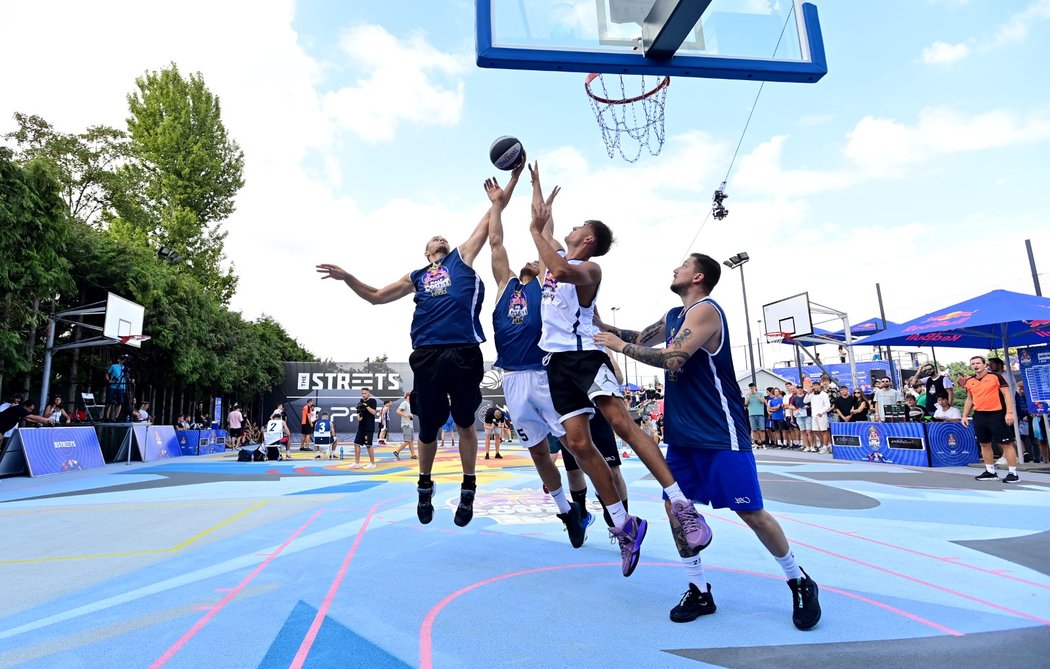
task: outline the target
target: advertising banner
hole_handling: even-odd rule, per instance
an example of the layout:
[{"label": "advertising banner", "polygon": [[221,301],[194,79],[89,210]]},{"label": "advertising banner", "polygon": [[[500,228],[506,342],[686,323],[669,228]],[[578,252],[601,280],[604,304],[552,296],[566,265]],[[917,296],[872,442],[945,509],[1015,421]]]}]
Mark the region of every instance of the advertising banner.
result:
[{"label": "advertising banner", "polygon": [[[881,361],[856,362],[859,384],[865,392],[871,392],[872,384],[872,378],[878,378],[890,376],[888,363]],[[838,386],[852,387],[850,364],[833,363],[823,365]],[[798,383],[799,373],[799,367],[775,367],[772,372],[794,383]],[[801,369],[803,379],[819,380],[823,372],[820,367],[813,365],[803,365]],[[893,384],[898,384],[896,379]]]},{"label": "advertising banner", "polygon": [[9,449],[20,448],[23,452],[29,475],[35,477],[101,467],[105,464],[95,430],[91,427],[56,427],[52,428],[20,428],[14,437],[19,443],[12,443]]},{"label": "advertising banner", "polygon": [[173,426],[150,426],[141,431],[137,425],[133,430],[138,441],[140,454],[145,462],[182,456],[182,452]]},{"label": "advertising banner", "polygon": [[1033,414],[1050,414],[1050,347],[1038,347],[1034,348],[1020,349],[1017,356],[1020,368],[1020,375],[1024,382],[1026,399],[1029,412]]},{"label": "advertising banner", "polygon": [[200,430],[198,433],[197,445],[198,443],[197,455],[204,455],[220,453],[224,453],[226,449],[226,442],[227,432],[224,430]]},{"label": "advertising banner", "polygon": [[198,455],[198,442],[200,430],[176,430],[176,436],[180,451],[182,456],[194,456]]},{"label": "advertising banner", "polygon": [[880,463],[930,467],[929,455],[926,445],[926,435],[923,423],[847,422],[847,423],[830,423],[834,458],[838,460],[865,461]]},{"label": "advertising banner", "polygon": [[941,422],[931,422],[926,424],[929,448],[933,467],[949,466],[965,466],[979,461],[979,450],[972,427],[963,427],[961,423]]}]

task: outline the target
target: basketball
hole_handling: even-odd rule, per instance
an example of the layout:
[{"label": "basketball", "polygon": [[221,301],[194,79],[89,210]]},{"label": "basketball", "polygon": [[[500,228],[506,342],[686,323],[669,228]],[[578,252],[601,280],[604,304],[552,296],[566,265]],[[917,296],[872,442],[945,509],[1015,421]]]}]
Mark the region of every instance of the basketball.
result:
[{"label": "basketball", "polygon": [[510,136],[501,136],[494,141],[490,148],[490,158],[494,166],[501,170],[508,171],[515,169],[525,158],[525,152],[521,143],[517,138]]}]

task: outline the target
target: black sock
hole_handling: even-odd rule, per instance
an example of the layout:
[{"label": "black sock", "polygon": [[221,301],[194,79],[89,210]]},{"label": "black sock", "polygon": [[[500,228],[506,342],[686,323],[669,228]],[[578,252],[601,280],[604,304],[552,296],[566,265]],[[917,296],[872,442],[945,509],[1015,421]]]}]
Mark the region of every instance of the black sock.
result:
[{"label": "black sock", "polygon": [[476,475],[468,475],[464,474],[463,478],[462,489],[466,489],[476,491],[477,486],[476,483]]},{"label": "black sock", "polygon": [[429,488],[433,486],[433,483],[430,474],[424,474],[420,473],[418,481],[417,486],[421,488]]},{"label": "black sock", "polygon": [[622,503],[624,507],[625,512],[629,513],[628,500],[626,497],[622,500]]},{"label": "black sock", "polygon": [[605,504],[599,496],[598,499],[602,507],[603,511],[603,517],[608,527],[613,528],[615,525],[610,514]]},{"label": "black sock", "polygon": [[570,495],[572,499],[578,506],[582,515],[586,510],[586,502],[587,488],[582,488],[584,489],[570,491]]}]

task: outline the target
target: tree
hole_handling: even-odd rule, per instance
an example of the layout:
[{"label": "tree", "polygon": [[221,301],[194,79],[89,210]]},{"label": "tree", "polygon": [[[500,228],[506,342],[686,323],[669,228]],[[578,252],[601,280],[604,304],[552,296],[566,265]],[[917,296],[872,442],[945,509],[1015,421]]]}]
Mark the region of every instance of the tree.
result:
[{"label": "tree", "polygon": [[229,137],[222,119],[219,98],[207,88],[199,71],[185,79],[173,62],[168,68],[146,74],[136,80],[137,91],[127,96],[130,114],[127,121],[132,150],[138,161],[127,168],[126,181],[141,184],[141,197],[131,198],[116,203],[121,216],[132,231],[142,234],[156,245],[168,247],[187,260],[187,266],[206,290],[215,294],[221,303],[226,304],[235,290],[236,278],[232,271],[222,270],[224,232],[220,223],[235,211],[235,196],[243,184],[244,155],[236,142]]}]

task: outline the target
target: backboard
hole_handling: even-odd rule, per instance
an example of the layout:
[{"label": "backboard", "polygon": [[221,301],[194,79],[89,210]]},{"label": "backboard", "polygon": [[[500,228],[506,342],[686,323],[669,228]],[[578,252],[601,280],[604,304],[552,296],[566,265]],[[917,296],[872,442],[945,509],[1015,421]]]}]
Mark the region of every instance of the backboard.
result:
[{"label": "backboard", "polygon": [[[109,293],[107,297],[103,332],[103,336],[112,339],[119,339],[135,335],[141,335],[144,321],[144,307],[114,294]],[[132,339],[126,341],[126,345],[138,348],[141,347],[141,340]]]},{"label": "backboard", "polygon": [[476,42],[478,67],[493,68],[620,74],[637,74],[812,83],[828,72],[816,5],[800,0],[476,0]]},{"label": "backboard", "polygon": [[763,326],[766,332],[783,332],[789,337],[796,337],[809,335],[813,333],[812,318],[808,293],[803,293],[763,305]]}]

